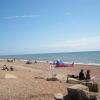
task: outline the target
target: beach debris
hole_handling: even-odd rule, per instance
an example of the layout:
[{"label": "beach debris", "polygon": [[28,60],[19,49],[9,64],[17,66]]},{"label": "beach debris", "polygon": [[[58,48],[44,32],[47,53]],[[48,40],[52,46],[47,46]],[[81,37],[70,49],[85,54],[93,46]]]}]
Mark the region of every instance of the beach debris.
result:
[{"label": "beach debris", "polygon": [[37,79],[44,79],[44,77],[38,76],[33,78]]},{"label": "beach debris", "polygon": [[54,76],[50,77],[49,77],[45,80],[50,81],[60,81]]},{"label": "beach debris", "polygon": [[17,77],[15,75],[11,74],[7,74],[9,73],[5,74],[5,78],[8,79],[16,79]]},{"label": "beach debris", "polygon": [[55,99],[58,100],[63,100],[63,94],[59,93],[58,93],[54,95]]},{"label": "beach debris", "polygon": [[68,98],[70,98],[72,100],[89,100],[89,88],[86,86],[79,84],[72,86],[67,89],[68,91]]}]

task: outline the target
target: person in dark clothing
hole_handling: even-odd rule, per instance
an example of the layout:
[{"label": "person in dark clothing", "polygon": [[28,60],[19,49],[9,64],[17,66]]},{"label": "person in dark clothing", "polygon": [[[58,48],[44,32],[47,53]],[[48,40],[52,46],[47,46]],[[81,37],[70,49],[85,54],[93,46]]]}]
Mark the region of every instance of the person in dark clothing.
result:
[{"label": "person in dark clothing", "polygon": [[84,75],[83,70],[82,68],[79,74],[79,80],[85,80],[85,76]]},{"label": "person in dark clothing", "polygon": [[14,71],[14,70],[13,66],[10,66],[10,70],[13,71]]}]

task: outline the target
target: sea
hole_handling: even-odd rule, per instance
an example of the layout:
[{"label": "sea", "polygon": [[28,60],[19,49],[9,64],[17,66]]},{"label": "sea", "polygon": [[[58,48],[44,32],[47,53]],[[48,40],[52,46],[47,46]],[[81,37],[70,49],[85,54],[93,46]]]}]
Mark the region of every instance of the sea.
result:
[{"label": "sea", "polygon": [[31,60],[46,61],[52,61],[60,59],[61,60],[67,63],[73,63],[71,62],[82,64],[90,64],[94,65],[92,64],[99,65],[100,65],[100,51],[87,51],[83,52],[70,52],[56,53],[50,53],[36,54],[30,54],[16,55],[4,55],[0,56],[0,59],[8,59],[6,58],[10,59],[15,58],[19,60]]}]

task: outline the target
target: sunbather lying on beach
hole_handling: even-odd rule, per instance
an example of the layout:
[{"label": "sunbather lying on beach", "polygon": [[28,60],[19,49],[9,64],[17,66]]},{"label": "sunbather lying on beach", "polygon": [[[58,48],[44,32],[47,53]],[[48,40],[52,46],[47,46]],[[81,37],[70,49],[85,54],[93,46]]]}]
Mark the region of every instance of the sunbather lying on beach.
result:
[{"label": "sunbather lying on beach", "polygon": [[7,66],[5,65],[4,65],[1,70],[7,70],[8,71],[9,70]]}]

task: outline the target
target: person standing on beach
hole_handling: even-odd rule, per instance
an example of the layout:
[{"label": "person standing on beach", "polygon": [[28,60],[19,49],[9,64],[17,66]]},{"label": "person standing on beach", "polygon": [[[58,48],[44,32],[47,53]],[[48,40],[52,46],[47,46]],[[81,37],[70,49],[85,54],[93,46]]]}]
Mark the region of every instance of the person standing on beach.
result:
[{"label": "person standing on beach", "polygon": [[15,58],[13,58],[14,63],[15,62]]},{"label": "person standing on beach", "polygon": [[79,74],[79,80],[85,80],[85,77],[83,69],[82,68]]}]

